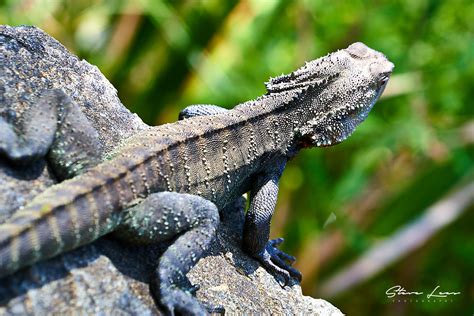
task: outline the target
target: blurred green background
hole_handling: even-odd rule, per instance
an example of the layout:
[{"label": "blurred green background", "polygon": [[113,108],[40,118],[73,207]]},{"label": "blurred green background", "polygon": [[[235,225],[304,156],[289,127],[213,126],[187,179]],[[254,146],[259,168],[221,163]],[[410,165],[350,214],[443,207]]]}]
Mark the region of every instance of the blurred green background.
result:
[{"label": "blurred green background", "polygon": [[[168,1],[152,0],[130,1],[58,1],[23,0],[19,1],[0,1],[0,23],[14,25],[26,24],[39,26],[77,55],[96,65],[115,86],[123,103],[150,124],[159,124],[176,120],[178,111],[191,103],[209,103],[229,107],[265,93],[263,82],[274,76],[294,70],[305,62],[359,40],[386,54],[396,67],[385,94],[353,136],[339,146],[304,151],[289,164],[283,176],[277,209],[272,225],[272,237],[285,236],[284,249],[298,257],[297,266],[303,273],[304,294],[326,299],[349,315],[474,315],[474,248],[473,235],[474,213],[474,3],[470,0],[440,1],[255,1]],[[438,291],[461,292],[442,299],[408,296],[387,298],[386,289],[401,284],[406,290],[429,293],[439,285]]]}]

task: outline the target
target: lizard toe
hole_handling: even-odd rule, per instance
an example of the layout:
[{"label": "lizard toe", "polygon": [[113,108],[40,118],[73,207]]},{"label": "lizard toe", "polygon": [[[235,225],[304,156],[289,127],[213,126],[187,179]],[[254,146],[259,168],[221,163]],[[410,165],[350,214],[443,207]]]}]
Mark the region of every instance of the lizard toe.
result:
[{"label": "lizard toe", "polygon": [[285,261],[288,261],[290,264],[291,266],[296,260],[297,259],[293,256],[289,255],[282,251],[278,249],[275,249],[275,252],[277,256],[281,259]]},{"label": "lizard toe", "polygon": [[288,264],[277,255],[273,255],[271,258],[272,262],[280,268],[284,270],[286,272],[292,277],[294,278],[299,282],[300,282],[302,277],[300,272],[296,269],[292,267],[292,266]]},{"label": "lizard toe", "polygon": [[[292,256],[287,254],[274,246],[280,245],[283,241],[283,237],[268,241],[265,251],[267,254],[267,256],[273,265],[286,272],[290,276],[294,278],[299,282],[301,281],[302,277],[301,273],[290,265],[297,259]],[[286,284],[290,281],[285,278]],[[289,264],[286,262],[288,260]]]},{"label": "lizard toe", "polygon": [[290,277],[290,273],[286,270],[282,268],[281,268],[276,264],[273,261],[270,257],[269,257],[260,262],[266,270],[272,274],[278,275],[279,276],[283,278],[283,283],[279,283],[284,287],[289,283]]},{"label": "lizard toe", "polygon": [[284,238],[280,237],[279,238],[273,239],[268,241],[268,245],[272,247],[276,247],[283,243],[284,242]]},{"label": "lizard toe", "polygon": [[283,238],[276,238],[278,239],[269,240],[267,247],[268,248],[270,248],[269,251],[272,256],[272,257],[277,256],[281,259],[287,261],[291,264],[293,264],[296,260],[297,259],[293,256],[289,255],[286,253],[277,248],[284,240]]}]

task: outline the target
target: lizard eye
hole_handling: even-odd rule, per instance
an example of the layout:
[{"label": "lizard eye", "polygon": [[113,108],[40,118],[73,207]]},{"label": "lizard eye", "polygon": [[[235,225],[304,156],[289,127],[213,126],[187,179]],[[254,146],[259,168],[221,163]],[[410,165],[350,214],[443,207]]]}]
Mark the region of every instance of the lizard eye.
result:
[{"label": "lizard eye", "polygon": [[379,82],[379,86],[381,87],[386,85],[389,79],[389,75],[388,74],[384,74],[380,80]]}]

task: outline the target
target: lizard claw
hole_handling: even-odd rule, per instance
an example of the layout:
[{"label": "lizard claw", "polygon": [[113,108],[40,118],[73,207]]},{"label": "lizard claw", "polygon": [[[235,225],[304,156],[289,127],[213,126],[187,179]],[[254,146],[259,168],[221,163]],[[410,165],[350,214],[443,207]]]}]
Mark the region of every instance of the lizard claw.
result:
[{"label": "lizard claw", "polygon": [[[256,257],[269,272],[275,273],[283,277],[284,281],[283,286],[285,286],[289,283],[290,277],[295,278],[299,283],[302,277],[300,272],[296,269],[290,265],[296,260],[295,257],[289,255],[285,253],[276,247],[281,244],[285,240],[282,238],[277,238],[268,242],[264,250],[256,256]],[[286,261],[290,262],[289,265]]]}]

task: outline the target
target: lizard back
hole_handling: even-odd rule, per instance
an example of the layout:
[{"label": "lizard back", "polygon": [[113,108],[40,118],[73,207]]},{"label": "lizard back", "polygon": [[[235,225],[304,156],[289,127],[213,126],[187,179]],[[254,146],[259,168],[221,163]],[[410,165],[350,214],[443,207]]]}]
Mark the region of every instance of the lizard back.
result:
[{"label": "lizard back", "polygon": [[243,193],[248,191],[257,173],[271,170],[276,157],[290,159],[300,148],[329,146],[343,142],[366,117],[385,87],[393,67],[383,54],[373,50],[361,43],[354,43],[347,48],[310,62],[293,73],[271,79],[267,84],[267,94],[254,100],[237,105],[234,109],[220,114],[201,116],[144,130],[128,139],[102,163],[81,175],[49,188],[16,213],[8,222],[0,226],[0,277],[11,273],[22,267],[92,241],[117,227],[121,223],[122,210],[154,192],[165,191],[185,192],[199,195],[213,202],[221,208]]},{"label": "lizard back", "polygon": [[260,165],[258,161],[275,149],[274,130],[269,131],[258,127],[266,124],[262,120],[276,121],[272,116],[276,110],[260,112],[257,106],[251,111],[231,110],[224,114],[197,117],[155,127],[142,131],[128,139],[102,163],[90,169],[80,176],[64,181],[45,190],[19,211],[6,223],[0,226],[0,276],[7,275],[20,268],[88,243],[115,229],[121,220],[123,209],[154,192],[167,191],[184,192],[200,195],[214,202],[221,207],[246,191],[249,185],[248,175],[258,171]]}]

